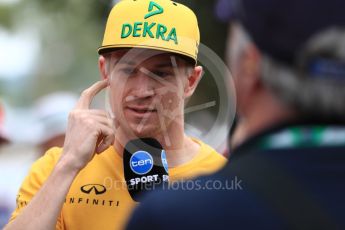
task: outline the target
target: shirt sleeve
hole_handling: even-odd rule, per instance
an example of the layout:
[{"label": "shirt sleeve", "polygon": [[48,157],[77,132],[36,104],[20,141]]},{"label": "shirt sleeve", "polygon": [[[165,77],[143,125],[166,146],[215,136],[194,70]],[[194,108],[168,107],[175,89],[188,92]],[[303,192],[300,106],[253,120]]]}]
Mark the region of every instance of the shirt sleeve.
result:
[{"label": "shirt sleeve", "polygon": [[[46,152],[46,154],[36,161],[32,166],[28,174],[21,185],[16,198],[16,208],[12,214],[10,218],[9,222],[12,222],[28,204],[34,196],[40,189],[44,183],[51,173],[61,154],[61,148],[52,148]],[[61,212],[57,222],[56,229],[60,230],[65,229]]]}]

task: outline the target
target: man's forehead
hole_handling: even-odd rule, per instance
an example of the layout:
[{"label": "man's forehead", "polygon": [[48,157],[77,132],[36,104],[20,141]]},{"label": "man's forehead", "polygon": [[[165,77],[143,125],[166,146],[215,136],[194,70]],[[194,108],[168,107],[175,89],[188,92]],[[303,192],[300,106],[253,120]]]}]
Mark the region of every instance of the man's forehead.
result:
[{"label": "man's forehead", "polygon": [[171,53],[157,50],[145,49],[137,48],[133,48],[131,49],[123,49],[115,50],[108,54],[108,57],[111,57],[112,60],[116,61],[116,63],[122,63],[126,64],[135,65],[148,61],[156,63],[157,65],[161,64],[165,66],[169,64],[173,67],[174,63],[179,63],[181,58]]}]

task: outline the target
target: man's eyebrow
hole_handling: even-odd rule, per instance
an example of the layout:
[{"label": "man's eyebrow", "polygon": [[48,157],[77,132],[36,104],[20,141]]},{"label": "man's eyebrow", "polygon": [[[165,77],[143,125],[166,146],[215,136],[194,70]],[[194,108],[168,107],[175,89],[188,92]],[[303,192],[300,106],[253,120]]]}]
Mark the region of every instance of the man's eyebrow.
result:
[{"label": "man's eyebrow", "polygon": [[137,64],[136,63],[132,61],[128,60],[119,59],[114,62],[114,66],[118,64],[125,64],[133,66]]},{"label": "man's eyebrow", "polygon": [[173,66],[171,62],[165,62],[167,63],[162,63],[155,65],[155,67],[160,68],[168,67],[172,67]]}]

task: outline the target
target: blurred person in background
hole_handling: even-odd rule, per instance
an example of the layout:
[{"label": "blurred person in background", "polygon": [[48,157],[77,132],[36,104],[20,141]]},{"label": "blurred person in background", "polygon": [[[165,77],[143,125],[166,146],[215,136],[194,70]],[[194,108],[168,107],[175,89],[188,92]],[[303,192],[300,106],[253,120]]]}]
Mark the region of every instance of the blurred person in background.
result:
[{"label": "blurred person in background", "polygon": [[38,99],[32,109],[33,111],[33,115],[36,121],[35,123],[37,130],[37,135],[35,138],[34,143],[38,148],[39,153],[38,157],[40,157],[48,150],[53,147],[63,147],[67,125],[68,116],[69,112],[73,109],[78,99],[77,95],[67,92],[56,92],[44,96]]},{"label": "blurred person in background", "polygon": [[162,191],[158,193],[150,193],[145,201],[138,207],[129,225],[129,229],[219,229],[223,228],[236,229],[345,229],[345,186],[343,182],[345,178],[345,17],[343,11],[345,4],[343,0],[316,1],[306,0],[261,0],[232,0],[235,18],[231,25],[229,51],[229,63],[234,77],[237,93],[239,122],[233,151],[228,164],[224,169],[212,176],[204,177],[197,180],[199,187],[186,191],[182,188],[177,191]]},{"label": "blurred person in background", "polygon": [[1,100],[0,101],[0,146],[1,146],[8,143],[9,142],[7,137],[5,133],[4,127],[5,113],[3,106],[3,104]]},{"label": "blurred person in background", "polygon": [[[3,189],[1,185],[2,184],[0,181],[0,228],[4,227],[4,226],[7,222],[13,209],[12,210],[9,204],[8,205],[7,196],[5,199],[5,194],[3,194],[4,192],[2,191]],[[0,160],[1,160],[3,152],[2,150],[4,145],[8,144],[10,142],[5,134],[4,127],[5,112],[4,110],[2,101],[0,99]],[[0,175],[0,179],[2,179],[1,177]],[[0,173],[3,174],[3,173],[4,172]]]},{"label": "blurred person in background", "polygon": [[[13,212],[16,207],[16,194],[31,165],[37,157],[37,152],[33,145],[29,141],[25,141],[28,136],[25,134],[23,135],[25,127],[22,126],[23,123],[17,115],[18,111],[4,100],[0,102],[0,139],[3,140],[0,145],[0,220],[0,229],[2,229],[8,221],[12,212]],[[26,123],[31,126],[30,119],[26,119]],[[35,134],[31,129],[31,136]],[[28,115],[30,110],[25,110]]]},{"label": "blurred person in background", "polygon": [[[68,114],[75,104],[78,98],[74,94],[67,92],[56,92],[39,98],[31,108],[24,110],[16,110],[8,105],[4,106],[0,106],[0,138],[1,142],[0,149],[0,166],[1,170],[0,179],[0,228],[5,226],[16,206],[16,194],[23,180],[27,174],[33,162],[44,154],[49,149],[55,146],[62,147],[63,145],[67,124]],[[23,121],[21,116],[17,113],[26,114],[27,120]],[[9,111],[5,118],[5,109]],[[13,116],[10,120],[8,116]]]},{"label": "blurred person in background", "polygon": [[[183,5],[169,0],[141,1],[123,0],[113,7],[108,18],[103,44],[99,51],[99,69],[103,80],[97,82],[83,92],[70,115],[63,149],[59,148],[50,149],[42,158],[35,162],[29,174],[23,183],[18,195],[17,207],[5,229],[81,229],[122,229],[130,213],[137,203],[132,200],[125,186],[122,155],[125,144],[132,139],[149,137],[157,139],[166,151],[169,168],[169,180],[173,181],[192,178],[201,175],[213,173],[225,165],[226,159],[209,146],[201,141],[187,136],[184,132],[184,110],[185,100],[192,96],[201,78],[202,67],[196,65],[200,37],[197,19],[193,11]],[[90,109],[91,100],[105,88],[109,88],[110,116],[106,111]],[[110,181],[112,185],[105,183]]]}]

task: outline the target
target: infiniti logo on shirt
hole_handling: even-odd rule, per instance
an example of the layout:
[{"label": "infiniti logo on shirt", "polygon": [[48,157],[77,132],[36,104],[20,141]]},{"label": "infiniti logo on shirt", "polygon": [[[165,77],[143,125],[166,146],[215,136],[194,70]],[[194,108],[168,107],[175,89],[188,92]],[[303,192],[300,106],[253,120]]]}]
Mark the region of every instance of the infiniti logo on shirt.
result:
[{"label": "infiniti logo on shirt", "polygon": [[105,186],[98,184],[89,184],[85,185],[81,187],[81,191],[84,193],[89,194],[93,191],[96,195],[98,195],[102,194],[106,192],[106,190]]}]

